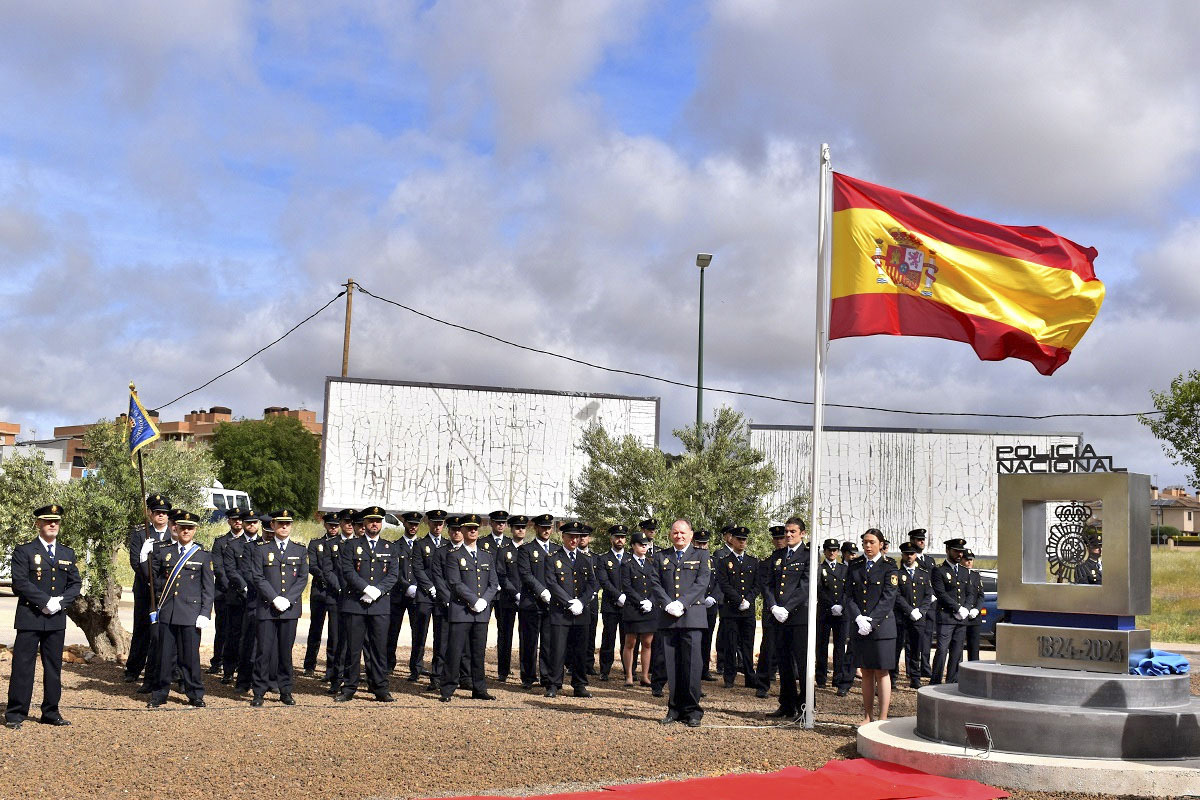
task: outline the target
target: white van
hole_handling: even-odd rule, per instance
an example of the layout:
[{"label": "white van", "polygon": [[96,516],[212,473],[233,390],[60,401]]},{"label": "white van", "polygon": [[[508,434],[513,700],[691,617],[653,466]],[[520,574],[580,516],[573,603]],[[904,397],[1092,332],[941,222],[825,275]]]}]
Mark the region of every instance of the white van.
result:
[{"label": "white van", "polygon": [[225,517],[228,511],[235,509],[242,511],[248,511],[251,507],[251,501],[249,496],[246,492],[224,488],[220,481],[214,481],[214,485],[204,489],[204,510],[207,521],[212,522],[219,521]]}]

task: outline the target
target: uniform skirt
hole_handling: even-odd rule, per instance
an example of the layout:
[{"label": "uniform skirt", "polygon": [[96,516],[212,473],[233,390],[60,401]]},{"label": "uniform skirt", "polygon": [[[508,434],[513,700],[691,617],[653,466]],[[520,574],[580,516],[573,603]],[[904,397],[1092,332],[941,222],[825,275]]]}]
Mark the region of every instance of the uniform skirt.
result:
[{"label": "uniform skirt", "polygon": [[658,628],[659,616],[655,609],[648,614],[637,613],[630,615],[623,615],[623,620],[624,632],[627,634],[643,634],[656,632]]},{"label": "uniform skirt", "polygon": [[866,669],[890,671],[897,668],[896,638],[883,639],[875,639],[859,636],[856,631],[851,631],[852,644],[856,665]]}]

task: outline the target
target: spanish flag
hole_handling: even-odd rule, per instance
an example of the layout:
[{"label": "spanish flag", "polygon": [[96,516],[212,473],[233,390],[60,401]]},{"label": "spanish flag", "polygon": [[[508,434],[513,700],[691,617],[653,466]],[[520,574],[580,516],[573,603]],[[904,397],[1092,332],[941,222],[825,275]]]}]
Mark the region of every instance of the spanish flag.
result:
[{"label": "spanish flag", "polygon": [[999,360],[1012,357],[1030,361],[1041,374],[1050,375],[1065,362],[1094,319],[1104,298],[1104,287],[1092,270],[1097,250],[1081,246],[1042,227],[1008,226],[968,217],[925,199],[835,173],[833,177],[832,272],[830,339],[880,334],[942,338],[969,343],[981,360]]}]

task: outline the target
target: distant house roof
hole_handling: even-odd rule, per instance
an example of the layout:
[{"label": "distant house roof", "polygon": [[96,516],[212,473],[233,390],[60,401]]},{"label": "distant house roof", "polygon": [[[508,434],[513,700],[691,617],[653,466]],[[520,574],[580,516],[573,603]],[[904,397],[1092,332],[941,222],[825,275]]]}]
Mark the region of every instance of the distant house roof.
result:
[{"label": "distant house roof", "polygon": [[1164,496],[1156,499],[1152,499],[1150,503],[1151,507],[1175,508],[1200,509],[1200,500],[1190,496]]}]

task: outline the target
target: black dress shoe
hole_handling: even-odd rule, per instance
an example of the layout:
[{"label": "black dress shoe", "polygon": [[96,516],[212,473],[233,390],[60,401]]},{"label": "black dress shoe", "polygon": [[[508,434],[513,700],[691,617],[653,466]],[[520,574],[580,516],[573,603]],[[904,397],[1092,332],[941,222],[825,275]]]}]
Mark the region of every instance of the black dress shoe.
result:
[{"label": "black dress shoe", "polygon": [[385,703],[390,703],[395,702],[395,698],[388,692],[383,692],[375,695],[375,701]]},{"label": "black dress shoe", "polygon": [[264,700],[263,696],[259,695],[255,695],[248,704],[252,707],[262,707],[264,704]]},{"label": "black dress shoe", "polygon": [[507,682],[509,676],[507,675],[498,675],[496,680],[500,683],[504,683]]},{"label": "black dress shoe", "polygon": [[420,678],[420,673],[413,673],[408,676],[407,680],[410,682],[418,682]]},{"label": "black dress shoe", "polygon": [[701,726],[701,720],[697,718],[690,718],[685,721],[685,726],[692,728],[697,728]]},{"label": "black dress shoe", "polygon": [[674,723],[679,721],[679,718],[676,712],[671,711],[666,714],[659,722],[664,725]]},{"label": "black dress shoe", "polygon": [[533,682],[522,682],[521,688],[525,690],[531,690],[533,686]]},{"label": "black dress shoe", "polygon": [[281,694],[280,699],[281,703],[285,705],[292,706],[296,705],[296,701],[291,693],[284,693],[286,694]]},{"label": "black dress shoe", "polygon": [[166,701],[165,700],[156,700],[152,699],[147,702],[147,708],[159,708],[165,705]]},{"label": "black dress shoe", "polygon": [[586,688],[582,689],[576,689],[573,693],[574,697],[581,698],[589,698],[593,696]]},{"label": "black dress shoe", "polygon": [[212,665],[206,670],[206,674],[216,675],[217,674],[221,674],[222,670],[222,667],[218,665]]},{"label": "black dress shoe", "polygon": [[49,719],[44,717],[39,719],[39,723],[54,726],[68,726],[72,723],[60,717]]},{"label": "black dress shoe", "polygon": [[702,681],[710,682],[714,682],[718,679],[709,673],[704,673],[700,676]]},{"label": "black dress shoe", "polygon": [[544,697],[553,698],[557,697],[558,690],[552,687],[545,690]]},{"label": "black dress shoe", "polygon": [[663,688],[653,688],[652,691],[652,696],[657,697],[663,697]]},{"label": "black dress shoe", "polygon": [[20,730],[22,725],[22,721],[5,721],[4,725],[7,729],[14,730]]},{"label": "black dress shoe", "polygon": [[231,685],[235,683],[236,679],[234,676],[225,676],[219,681],[223,685]]},{"label": "black dress shoe", "polygon": [[143,684],[136,689],[136,694],[143,695],[152,693],[153,689],[150,685]]},{"label": "black dress shoe", "polygon": [[849,689],[845,687],[837,689],[836,696],[839,697],[844,697],[848,695]]},{"label": "black dress shoe", "polygon": [[764,688],[760,688],[756,690],[756,698],[764,698],[768,697],[768,690]]},{"label": "black dress shoe", "polygon": [[608,673],[601,673],[599,676],[599,680],[603,682],[608,682],[610,679]]},{"label": "black dress shoe", "polygon": [[439,695],[438,700],[441,702],[446,703],[451,702],[452,696],[444,695]]},{"label": "black dress shoe", "polygon": [[730,689],[734,688],[735,682],[731,680],[726,680],[723,685],[725,689]]},{"label": "black dress shoe", "polygon": [[775,711],[766,714],[766,718],[790,718],[794,717],[796,712],[793,710],[787,710],[782,707],[778,707]]},{"label": "black dress shoe", "polygon": [[302,672],[304,677],[315,677],[315,669],[306,669]]},{"label": "black dress shoe", "polygon": [[139,675],[128,675],[128,674],[123,677],[123,683],[136,683],[139,679]]},{"label": "black dress shoe", "polygon": [[918,681],[912,681],[914,682],[910,682],[910,688],[914,689],[915,690],[921,688],[921,683]]},{"label": "black dress shoe", "polygon": [[193,699],[189,699],[188,704],[190,706],[198,708],[203,708],[207,706],[204,700],[199,698],[195,698]]},{"label": "black dress shoe", "polygon": [[472,699],[488,701],[493,701],[498,699],[493,695],[487,692],[481,693],[473,693],[471,696]]},{"label": "black dress shoe", "polygon": [[702,698],[707,697],[707,693],[702,690],[701,689],[700,696]]},{"label": "black dress shoe", "polygon": [[334,702],[348,702],[353,700],[353,695],[340,692],[334,697]]}]

